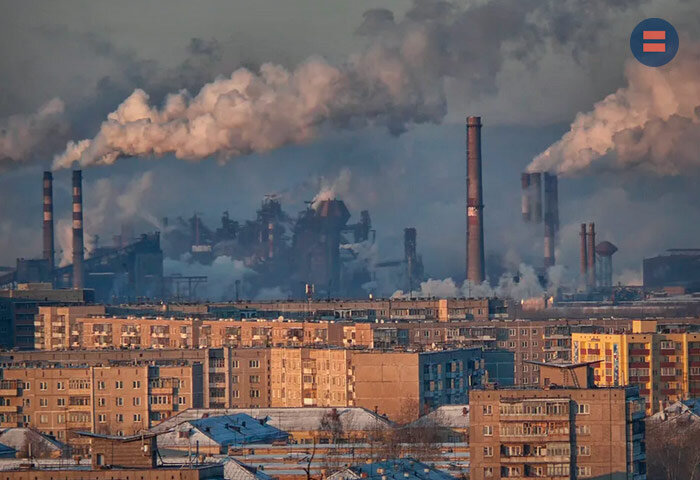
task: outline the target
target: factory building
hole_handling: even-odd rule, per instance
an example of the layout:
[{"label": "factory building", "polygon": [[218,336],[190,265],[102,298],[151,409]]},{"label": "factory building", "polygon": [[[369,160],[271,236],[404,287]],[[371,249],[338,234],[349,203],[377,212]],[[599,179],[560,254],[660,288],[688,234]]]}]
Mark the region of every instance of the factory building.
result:
[{"label": "factory building", "polygon": [[645,289],[656,290],[665,289],[674,293],[696,292],[700,291],[700,249],[668,249],[667,254],[643,259],[643,282]]}]

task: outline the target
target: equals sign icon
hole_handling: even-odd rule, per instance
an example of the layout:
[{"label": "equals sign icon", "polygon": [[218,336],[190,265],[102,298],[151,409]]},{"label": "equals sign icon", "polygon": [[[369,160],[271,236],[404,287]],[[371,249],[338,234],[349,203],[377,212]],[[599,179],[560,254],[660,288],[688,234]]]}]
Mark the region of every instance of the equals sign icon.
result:
[{"label": "equals sign icon", "polygon": [[[665,37],[666,39],[666,32],[663,30],[658,31],[656,30],[644,30],[643,33],[643,52],[665,52],[666,50]],[[645,42],[648,40],[660,40],[665,42]]]}]

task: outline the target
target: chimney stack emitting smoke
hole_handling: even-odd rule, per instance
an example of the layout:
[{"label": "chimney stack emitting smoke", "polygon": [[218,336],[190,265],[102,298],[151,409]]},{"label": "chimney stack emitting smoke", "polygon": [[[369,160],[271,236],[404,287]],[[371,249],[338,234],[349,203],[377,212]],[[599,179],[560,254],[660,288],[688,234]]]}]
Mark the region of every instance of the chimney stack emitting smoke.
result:
[{"label": "chimney stack emitting smoke", "polygon": [[531,216],[532,222],[537,224],[542,222],[542,174],[539,172],[530,173],[530,180]]},{"label": "chimney stack emitting smoke", "polygon": [[48,261],[50,275],[52,276],[54,267],[55,256],[54,237],[53,212],[53,191],[52,184],[53,180],[51,171],[45,171],[43,175],[43,258]]},{"label": "chimney stack emitting smoke", "polygon": [[72,243],[73,249],[72,255],[73,259],[73,288],[80,289],[84,287],[83,274],[84,245],[83,240],[83,224],[82,201],[82,174],[81,170],[73,171],[72,182],[72,199],[73,221],[72,225],[73,229],[73,239]]},{"label": "chimney stack emitting smoke", "polygon": [[587,264],[588,286],[592,289],[596,287],[596,275],[595,266],[596,262],[595,241],[595,224],[590,222],[588,228],[587,241]]},{"label": "chimney stack emitting smoke", "polygon": [[521,175],[522,199],[522,213],[523,221],[527,222],[531,222],[531,193],[530,174],[524,171]]},{"label": "chimney stack emitting smoke", "polygon": [[467,239],[466,279],[474,284],[479,284],[483,282],[485,277],[483,218],[483,211],[481,149],[481,117],[475,116],[469,116],[466,121],[467,145]]},{"label": "chimney stack emitting smoke", "polygon": [[558,218],[556,218],[558,209],[556,205],[558,201],[557,196],[557,176],[546,172],[544,174],[544,267],[547,268],[555,265],[555,248]]}]

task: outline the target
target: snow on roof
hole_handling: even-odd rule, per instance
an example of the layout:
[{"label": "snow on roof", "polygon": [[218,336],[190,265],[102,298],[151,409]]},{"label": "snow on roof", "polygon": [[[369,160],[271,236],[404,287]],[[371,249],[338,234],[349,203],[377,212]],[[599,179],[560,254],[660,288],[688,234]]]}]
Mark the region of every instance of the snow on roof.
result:
[{"label": "snow on roof", "polygon": [[0,443],[13,448],[18,451],[26,450],[26,446],[31,443],[37,456],[41,456],[42,451],[46,452],[50,454],[57,451],[67,453],[68,451],[68,446],[32,428],[20,427],[15,428],[9,428],[0,432]]},{"label": "snow on roof", "polygon": [[[215,416],[245,414],[257,419],[267,419],[267,424],[286,432],[303,431],[312,431],[318,429],[323,416],[334,410],[333,408],[313,407],[290,408],[281,408],[224,409],[188,409],[174,416],[154,427],[150,430],[157,432],[169,430],[184,422],[209,416]],[[393,423],[386,418],[364,408],[358,407],[340,407],[335,409],[345,431],[363,431],[390,427]]]},{"label": "snow on roof", "polygon": [[409,425],[409,427],[423,427],[436,425],[449,428],[463,428],[465,429],[469,427],[469,405],[444,405],[420,417]]},{"label": "snow on roof", "polygon": [[675,421],[685,419],[694,422],[700,422],[700,399],[687,399],[689,400],[678,401],[665,408],[663,411],[658,412],[649,418],[653,421],[661,421],[670,419]]},{"label": "snow on roof", "polygon": [[365,478],[368,480],[383,480],[387,479],[396,480],[454,480],[455,477],[416,460],[409,458],[401,458],[392,460],[349,467],[329,476],[329,480],[350,480],[360,478]]},{"label": "snow on roof", "polygon": [[270,443],[276,440],[280,439],[284,440],[288,437],[287,433],[279,429],[260,421],[246,414],[238,413],[238,414],[215,416],[210,416],[206,418],[195,419],[188,421],[190,425],[221,446],[239,445],[261,443]]}]

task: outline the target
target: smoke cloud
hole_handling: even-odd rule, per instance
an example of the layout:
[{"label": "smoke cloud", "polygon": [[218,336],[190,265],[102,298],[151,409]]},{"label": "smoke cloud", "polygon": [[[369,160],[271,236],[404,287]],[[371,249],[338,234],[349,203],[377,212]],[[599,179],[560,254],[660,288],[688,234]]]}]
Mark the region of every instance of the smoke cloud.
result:
[{"label": "smoke cloud", "polygon": [[[361,53],[350,56],[344,64],[335,66],[320,58],[311,57],[292,70],[269,63],[264,63],[256,73],[243,67],[204,86],[193,98],[186,90],[169,95],[161,108],[151,105],[148,94],[142,89],[136,90],[103,122],[95,138],[69,142],[65,151],[54,159],[54,168],[67,168],[77,161],[82,166],[113,164],[120,157],[174,155],[180,159],[195,160],[216,156],[220,161],[255,152],[266,152],[286,145],[310,142],[322,128],[354,128],[370,125],[383,125],[393,134],[403,133],[409,125],[440,122],[447,112],[445,81],[451,78],[463,83],[475,94],[493,91],[496,77],[505,61],[512,58],[525,62],[535,62],[547,41],[561,48],[570,45],[595,45],[598,32],[607,25],[612,14],[639,2],[626,0],[611,8],[602,0],[587,2],[585,15],[578,2],[519,0],[495,0],[464,9],[447,1],[417,1],[402,21],[396,22],[392,12],[383,9],[367,11],[358,33],[369,38],[369,46]],[[193,49],[207,51],[214,47],[196,43]]]},{"label": "smoke cloud", "polygon": [[594,105],[593,111],[578,114],[567,133],[562,138],[536,157],[529,167],[528,171],[554,171],[563,175],[576,175],[591,170],[637,170],[644,173],[666,176],[696,170],[700,167],[700,52],[700,44],[684,44],[677,57],[666,66],[659,68],[648,68],[635,61],[630,61],[626,69],[627,85]]},{"label": "smoke cloud", "polygon": [[42,105],[35,113],[27,114],[19,114],[11,116],[0,123],[0,173],[10,170],[37,160],[39,157],[52,155],[68,138],[69,126],[64,116],[64,104],[59,98],[55,98]]},{"label": "smoke cloud", "polygon": [[[497,287],[491,287],[487,281],[480,284],[475,284],[466,280],[460,287],[452,278],[442,279],[430,279],[421,283],[419,291],[415,291],[409,295],[399,290],[393,294],[391,298],[404,298],[411,297],[415,298],[428,297],[448,298],[467,297],[475,298],[492,297],[510,298],[516,300],[522,300],[535,297],[541,297],[545,292],[540,283],[535,271],[530,265],[520,264],[519,269],[519,275],[517,279],[510,274],[505,274],[500,278]],[[555,290],[557,286],[550,281],[549,290]]]},{"label": "smoke cloud", "polygon": [[211,265],[204,265],[194,261],[189,254],[185,254],[181,259],[177,260],[168,258],[164,259],[163,267],[165,275],[202,276],[207,276],[207,283],[199,287],[195,293],[196,299],[218,301],[229,300],[235,298],[235,281],[255,276],[257,273],[245,266],[243,260],[235,260],[228,256],[220,256],[214,259]]},{"label": "smoke cloud", "polygon": [[312,208],[317,208],[318,204],[321,202],[338,198],[342,198],[350,191],[351,171],[347,168],[343,168],[335,179],[332,180],[322,177],[320,182],[321,184],[320,191],[317,193],[312,202]]}]

